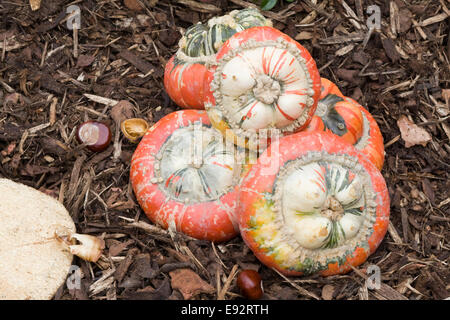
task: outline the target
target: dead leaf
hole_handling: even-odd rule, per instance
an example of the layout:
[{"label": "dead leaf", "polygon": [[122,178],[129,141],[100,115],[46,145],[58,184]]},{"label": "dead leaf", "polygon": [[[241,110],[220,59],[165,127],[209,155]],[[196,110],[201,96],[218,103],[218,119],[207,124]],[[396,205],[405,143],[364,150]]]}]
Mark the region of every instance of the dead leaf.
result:
[{"label": "dead leaf", "polygon": [[402,139],[405,141],[405,147],[409,148],[410,147],[419,144],[425,146],[432,138],[430,134],[423,128],[418,126],[411,121],[405,116],[401,116],[397,121],[397,124],[400,130]]},{"label": "dead leaf", "polygon": [[9,94],[6,96],[5,95],[4,104],[6,106],[19,104],[17,103],[23,104],[24,100],[22,95],[19,93],[16,92]]},{"label": "dead leaf", "polygon": [[335,290],[334,286],[330,285],[325,285],[322,289],[322,298],[325,300],[332,300],[333,298],[333,294]]},{"label": "dead leaf", "polygon": [[140,1],[136,0],[124,0],[124,5],[129,9],[133,11],[143,11],[144,9],[145,8],[141,5]]},{"label": "dead leaf", "polygon": [[125,100],[120,100],[117,104],[113,106],[110,112],[111,117],[112,117],[115,122],[120,124],[123,121],[127,119],[135,117],[134,116],[134,106],[129,101]]},{"label": "dead leaf", "polygon": [[77,62],[76,67],[80,67],[81,68],[89,66],[94,62],[95,58],[94,56],[90,55],[80,55],[78,58]]},{"label": "dead leaf", "polygon": [[187,300],[193,297],[198,294],[203,293],[214,293],[215,291],[214,287],[213,287],[198,276],[195,272],[190,269],[179,269],[169,272],[171,279],[171,283],[172,289],[178,289],[182,293],[183,297]]}]

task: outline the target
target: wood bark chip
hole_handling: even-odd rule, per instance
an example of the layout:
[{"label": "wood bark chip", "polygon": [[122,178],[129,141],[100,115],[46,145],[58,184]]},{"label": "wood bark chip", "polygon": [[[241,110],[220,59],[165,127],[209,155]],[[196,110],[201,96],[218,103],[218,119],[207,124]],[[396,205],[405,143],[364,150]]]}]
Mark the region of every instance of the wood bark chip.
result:
[{"label": "wood bark chip", "polygon": [[433,206],[435,205],[435,195],[429,179],[426,178],[422,180],[422,187],[423,191],[430,201]]},{"label": "wood bark chip", "polygon": [[394,41],[390,38],[386,38],[382,39],[382,44],[387,56],[393,61],[391,62],[396,62],[400,59],[400,55],[395,47]]},{"label": "wood bark chip", "polygon": [[[381,296],[381,298],[383,298],[389,300],[409,300],[409,299],[394,289],[390,286],[382,282],[381,281],[380,287],[379,289],[375,289],[375,292]],[[367,280],[368,276],[363,273],[363,272],[352,266],[351,267],[356,274],[357,274],[361,277]]]},{"label": "wood bark chip", "polygon": [[26,176],[31,176],[31,177],[39,175],[46,173],[54,174],[58,172],[60,169],[58,168],[45,166],[35,165],[29,163],[24,166],[26,167],[21,170],[20,169],[20,174]]},{"label": "wood bark chip", "polygon": [[398,21],[398,26],[397,31],[402,34],[405,33],[411,28],[412,24],[412,14],[410,10],[406,8],[401,8],[399,12]]},{"label": "wood bark chip", "polygon": [[133,248],[128,251],[126,256],[124,260],[123,259],[117,268],[114,273],[114,278],[120,283],[124,278],[128,270],[134,259],[134,256],[140,252],[137,248]]},{"label": "wood bark chip", "polygon": [[109,247],[109,256],[113,257],[118,255],[123,251],[130,245],[135,243],[135,241],[131,239],[127,240],[129,241],[121,242],[119,242],[115,243],[110,246]]},{"label": "wood bark chip", "polygon": [[152,264],[150,254],[148,253],[141,253],[143,254],[138,254],[135,259],[134,268],[133,272],[138,275],[142,278],[147,279],[151,279],[155,277],[155,276],[159,274],[159,270],[156,269],[156,270],[152,268]]},{"label": "wood bark chip", "polygon": [[74,197],[79,184],[79,177],[82,166],[87,157],[85,154],[81,154],[76,160],[73,166],[68,190],[67,199],[67,204],[71,203]]},{"label": "wood bark chip", "polygon": [[351,70],[342,68],[338,68],[336,72],[337,77],[338,77],[346,81],[348,81],[354,84],[360,84],[362,80],[358,75],[360,71],[358,70]]},{"label": "wood bark chip", "polygon": [[156,290],[151,287],[147,287],[143,289],[124,295],[124,298],[131,300],[167,300],[171,294],[172,292],[169,281],[168,279],[165,279],[162,283]]},{"label": "wood bark chip", "polygon": [[405,208],[400,208],[401,214],[402,228],[404,243],[408,243],[410,239],[409,235],[410,235],[411,232],[409,227],[408,216],[407,212]]},{"label": "wood bark chip", "polygon": [[58,82],[54,79],[48,74],[43,72],[40,76],[40,83],[41,87],[59,95],[63,95],[66,87],[65,85]]},{"label": "wood bark chip", "polygon": [[[119,54],[119,57],[127,61],[137,68],[140,71],[144,74],[145,74],[149,73],[152,69],[155,70],[155,67],[151,64],[143,59],[139,57],[130,51],[126,50],[122,50]],[[157,68],[157,72],[159,75],[160,69],[161,68]]]},{"label": "wood bark chip", "polygon": [[204,13],[212,13],[217,14],[221,12],[222,10],[218,7],[214,5],[205,3],[203,3],[191,0],[179,0],[176,2],[183,4],[187,6],[192,10]]},{"label": "wood bark chip", "polygon": [[55,18],[51,21],[46,21],[38,25],[35,30],[36,30],[37,33],[44,33],[49,31],[57,27],[60,23],[66,16],[66,11],[64,10],[62,10],[56,18]]},{"label": "wood bark chip", "polygon": [[40,9],[41,5],[41,0],[29,0],[29,3],[32,11],[35,11]]}]

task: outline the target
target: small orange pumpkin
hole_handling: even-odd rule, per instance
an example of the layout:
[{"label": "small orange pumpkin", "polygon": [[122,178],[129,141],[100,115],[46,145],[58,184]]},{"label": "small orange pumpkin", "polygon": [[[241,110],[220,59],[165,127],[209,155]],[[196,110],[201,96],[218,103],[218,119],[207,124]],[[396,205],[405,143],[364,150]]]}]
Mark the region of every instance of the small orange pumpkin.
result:
[{"label": "small orange pumpkin", "polygon": [[133,155],[131,163],[130,180],[138,202],[150,220],[164,228],[181,232],[195,238],[213,241],[223,241],[231,239],[238,234],[238,226],[235,211],[237,204],[237,186],[241,178],[241,174],[245,172],[243,163],[237,158],[241,155],[236,152],[232,144],[225,144],[223,137],[217,130],[212,127],[205,111],[193,110],[182,110],[167,115],[150,128],[140,142]]},{"label": "small orange pumpkin", "polygon": [[317,108],[311,121],[305,131],[329,131],[339,136],[351,144],[355,144],[363,134],[363,116],[359,107],[347,101],[336,85],[327,79],[321,78],[322,87],[320,100],[319,100]]},{"label": "small orange pumpkin", "polygon": [[175,55],[166,63],[164,78],[164,85],[168,94],[175,103],[183,108],[204,109],[204,81],[206,72],[215,61],[216,54],[224,42],[229,39],[232,35],[245,29],[257,26],[271,26],[272,22],[264,17],[258,9],[252,8],[247,8],[242,10],[234,10],[226,15],[212,18],[204,24],[200,23],[193,25],[187,29],[184,35],[179,42],[179,49]]},{"label": "small orange pumpkin", "polygon": [[283,135],[287,135],[303,130],[310,122],[316,108],[320,93],[320,77],[316,64],[307,49],[291,38],[277,29],[265,26],[250,28],[235,34],[221,47],[216,56],[216,64],[208,70],[204,91],[206,100],[205,106],[213,126],[219,130],[231,141],[240,146],[254,150],[258,148],[264,149],[268,143],[266,135],[268,131],[276,131]]},{"label": "small orange pumpkin", "polygon": [[242,237],[258,259],[267,266],[276,269],[286,275],[299,275],[319,272],[323,276],[346,273],[351,270],[351,266],[357,266],[363,263],[378,247],[385,235],[389,222],[389,196],[383,176],[373,163],[353,146],[334,134],[316,131],[317,132],[302,132],[284,137],[273,143],[259,158],[242,181],[239,196],[240,202],[237,213],[240,219],[240,228]]},{"label": "small orange pumpkin", "polygon": [[335,134],[352,144],[372,161],[379,170],[383,168],[385,154],[382,134],[376,121],[367,110],[352,98],[345,97],[336,85],[326,78],[321,78],[321,94],[317,109],[309,125],[304,131],[327,131]]}]

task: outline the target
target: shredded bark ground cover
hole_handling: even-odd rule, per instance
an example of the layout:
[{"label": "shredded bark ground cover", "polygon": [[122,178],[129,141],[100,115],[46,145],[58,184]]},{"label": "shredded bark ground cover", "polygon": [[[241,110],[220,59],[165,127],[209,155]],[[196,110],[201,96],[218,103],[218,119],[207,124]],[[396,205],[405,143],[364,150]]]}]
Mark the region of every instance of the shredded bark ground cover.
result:
[{"label": "shredded bark ground cover", "polygon": [[[450,4],[447,0],[327,0],[279,1],[275,8],[264,13],[274,21],[276,27],[302,43],[316,60],[322,76],[334,81],[345,94],[357,100],[373,114],[385,138],[386,160],[383,170],[391,197],[391,222],[388,233],[378,250],[362,265],[349,274],[325,278],[317,276],[286,278],[260,264],[239,237],[221,244],[195,240],[160,229],[150,222],[139,207],[131,190],[128,177],[131,157],[136,145],[128,142],[118,131],[112,106],[119,101],[126,100],[132,104],[123,107],[124,114],[144,118],[152,124],[165,115],[178,109],[162,88],[164,64],[176,50],[181,31],[193,23],[253,4],[242,0],[218,1],[182,0],[42,1],[39,10],[32,11],[26,0],[9,0],[0,2],[0,175],[36,188],[59,199],[71,213],[79,232],[102,236],[106,242],[104,254],[96,265],[75,259],[82,272],[81,288],[72,290],[63,285],[54,299],[241,299],[234,277],[240,268],[257,269],[262,276],[266,299],[442,299],[449,297],[450,264],[450,184],[449,63],[450,49],[448,20]],[[91,153],[75,140],[75,126],[86,120],[103,120],[110,124],[113,134],[113,143],[105,152]],[[381,268],[381,288],[372,291],[366,286],[367,267],[374,263]],[[370,5],[378,5],[381,10],[381,29],[370,32],[365,22],[372,15],[366,11]],[[81,29],[77,31],[67,28],[67,7],[77,5],[81,11]],[[402,125],[414,125],[426,131],[431,138],[418,142],[399,128],[398,119]]]}]

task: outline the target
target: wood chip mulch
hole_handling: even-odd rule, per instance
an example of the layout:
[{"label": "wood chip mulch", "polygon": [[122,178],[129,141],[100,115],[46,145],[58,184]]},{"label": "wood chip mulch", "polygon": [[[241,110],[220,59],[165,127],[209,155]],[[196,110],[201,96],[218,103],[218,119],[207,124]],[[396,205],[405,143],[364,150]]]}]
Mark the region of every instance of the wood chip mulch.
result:
[{"label": "wood chip mulch", "polygon": [[[63,285],[54,299],[241,299],[236,283],[236,271],[242,268],[257,269],[262,276],[266,299],[409,299],[413,300],[444,299],[450,297],[450,125],[449,121],[450,77],[449,2],[444,0],[363,0],[279,2],[275,8],[265,14],[275,22],[275,27],[301,42],[313,54],[322,75],[336,83],[346,95],[356,99],[374,115],[385,138],[386,160],[383,171],[391,197],[391,225],[383,243],[367,262],[346,275],[324,278],[317,276],[286,278],[260,264],[239,237],[221,244],[195,240],[160,229],[149,221],[136,202],[128,180],[131,155],[136,147],[121,136],[111,114],[112,104],[125,99],[131,103],[134,116],[144,118],[152,124],[165,115],[178,109],[165,93],[162,80],[165,63],[176,50],[182,30],[194,23],[253,4],[242,0],[201,1],[187,0],[93,1],[42,1],[40,9],[33,12],[26,0],[9,0],[0,2],[0,175],[36,188],[59,199],[70,212],[76,223],[78,231],[103,237],[107,243],[104,254],[96,265],[77,259],[73,263],[81,267],[83,277],[81,289],[71,290]],[[88,119],[105,121],[112,127],[114,143],[104,152],[93,153],[80,146],[75,137],[75,126]],[[396,122],[404,115],[433,137],[426,145],[406,147]],[[381,29],[370,32],[365,23],[368,18],[367,7],[376,4],[381,8]],[[372,263],[381,268],[381,288],[376,290],[367,289],[366,270]],[[74,4],[81,8],[81,29],[77,32],[68,28],[67,7]],[[176,281],[181,277],[189,277],[189,288]]]}]

